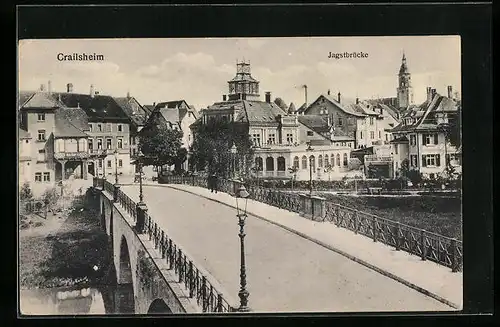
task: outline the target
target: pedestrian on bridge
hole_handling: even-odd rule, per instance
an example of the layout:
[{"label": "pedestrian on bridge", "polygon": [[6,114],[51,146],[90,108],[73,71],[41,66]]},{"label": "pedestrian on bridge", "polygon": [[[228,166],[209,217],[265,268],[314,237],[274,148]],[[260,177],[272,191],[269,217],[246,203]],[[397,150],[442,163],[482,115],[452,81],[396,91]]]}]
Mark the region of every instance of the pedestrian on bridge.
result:
[{"label": "pedestrian on bridge", "polygon": [[213,188],[215,191],[216,194],[218,190],[218,178],[217,174],[214,174],[213,177]]},{"label": "pedestrian on bridge", "polygon": [[207,184],[209,189],[213,194],[214,190],[215,174],[211,173],[210,175],[209,173],[207,180]]}]

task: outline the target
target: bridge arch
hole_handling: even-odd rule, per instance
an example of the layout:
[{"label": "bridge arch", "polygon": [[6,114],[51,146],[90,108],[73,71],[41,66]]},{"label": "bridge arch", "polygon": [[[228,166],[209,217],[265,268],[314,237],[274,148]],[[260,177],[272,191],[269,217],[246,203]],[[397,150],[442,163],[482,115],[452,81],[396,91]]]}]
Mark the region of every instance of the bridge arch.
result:
[{"label": "bridge arch", "polygon": [[120,243],[120,258],[119,263],[120,267],[118,271],[118,275],[117,278],[118,284],[132,284],[132,271],[131,267],[129,247],[126,240],[125,236],[122,235]]},{"label": "bridge arch", "polygon": [[120,241],[119,264],[119,269],[117,269],[117,282],[118,286],[117,291],[117,312],[122,313],[135,313],[135,292],[133,283],[132,268],[130,256],[129,246],[126,239],[123,234]]},{"label": "bridge arch", "polygon": [[148,312],[148,314],[161,314],[168,313],[166,314],[172,313],[171,309],[168,306],[163,299],[155,299],[151,304],[149,307]]}]

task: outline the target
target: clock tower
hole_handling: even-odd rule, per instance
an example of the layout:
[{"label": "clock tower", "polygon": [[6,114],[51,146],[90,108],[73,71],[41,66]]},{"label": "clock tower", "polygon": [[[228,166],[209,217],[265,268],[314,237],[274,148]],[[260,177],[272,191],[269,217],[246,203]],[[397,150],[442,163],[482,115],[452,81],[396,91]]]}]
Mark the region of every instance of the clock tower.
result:
[{"label": "clock tower", "polygon": [[399,70],[398,77],[397,99],[397,103],[399,108],[405,108],[412,104],[413,104],[413,92],[411,84],[411,75],[407,66],[405,54],[403,52],[402,62]]}]

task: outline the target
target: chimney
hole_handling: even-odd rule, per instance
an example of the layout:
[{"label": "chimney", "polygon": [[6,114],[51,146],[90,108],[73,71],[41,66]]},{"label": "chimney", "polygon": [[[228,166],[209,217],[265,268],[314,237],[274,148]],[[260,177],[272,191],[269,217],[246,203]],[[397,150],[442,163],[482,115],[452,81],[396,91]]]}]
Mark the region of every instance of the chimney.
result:
[{"label": "chimney", "polygon": [[434,87],[431,91],[431,99],[433,99],[436,93],[436,89]]},{"label": "chimney", "polygon": [[427,95],[427,101],[431,101],[432,97],[432,89],[431,87],[427,87],[426,89]]},{"label": "chimney", "polygon": [[265,101],[268,103],[272,102],[271,101],[271,92],[265,92]]},{"label": "chimney", "polygon": [[94,86],[92,83],[90,86],[90,96],[93,98],[95,95]]},{"label": "chimney", "polygon": [[447,88],[448,98],[452,99],[453,98],[452,87],[450,84]]},{"label": "chimney", "polygon": [[48,84],[48,93],[51,94],[52,89],[51,85],[51,81],[49,79],[47,86]]},{"label": "chimney", "polygon": [[153,105],[153,109],[154,108],[156,104],[154,101],[152,107]]},{"label": "chimney", "polygon": [[225,102],[227,100],[227,96],[224,94],[222,97],[223,101]]},{"label": "chimney", "polygon": [[328,89],[327,94],[330,95],[330,89]]},{"label": "chimney", "polygon": [[73,85],[72,83],[68,83],[67,86],[67,93],[72,93],[73,91]]},{"label": "chimney", "polygon": [[341,94],[339,91],[337,95],[338,96],[337,99],[340,104],[341,101]]},{"label": "chimney", "polygon": [[130,99],[130,93],[131,92],[127,91],[126,98],[129,99]]},{"label": "chimney", "polygon": [[356,104],[359,104],[359,99],[360,98],[356,97]]},{"label": "chimney", "polygon": [[41,92],[45,92],[45,85],[43,84],[40,85],[40,90]]}]

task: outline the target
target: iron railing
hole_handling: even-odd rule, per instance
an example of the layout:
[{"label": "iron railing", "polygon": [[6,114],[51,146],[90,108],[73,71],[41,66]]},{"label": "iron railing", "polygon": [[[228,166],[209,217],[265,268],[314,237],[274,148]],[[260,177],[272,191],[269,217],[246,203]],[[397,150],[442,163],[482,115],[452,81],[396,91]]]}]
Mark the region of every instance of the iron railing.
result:
[{"label": "iron railing", "polygon": [[[463,258],[463,245],[461,241],[404,224],[337,204],[331,201],[325,201],[325,213],[321,220],[334,223],[337,227],[342,227],[371,238],[376,242],[380,242],[394,247],[398,250],[402,250],[412,254],[420,256],[422,260],[429,260],[450,268],[455,272],[462,270]],[[276,207],[298,213],[302,210],[302,202],[298,193],[288,193],[253,185],[246,185],[251,199]],[[207,187],[206,178],[195,176],[191,177],[169,176],[165,182],[175,184],[189,184],[189,178],[192,186]],[[218,188],[220,192],[234,193],[234,181],[221,179]]]},{"label": "iron railing", "polygon": [[[231,306],[221,293],[211,284],[201,270],[197,268],[191,259],[187,257],[180,247],[165,233],[151,217],[146,212],[145,217],[144,231],[148,236],[149,240],[153,242],[154,248],[160,252],[162,259],[166,260],[170,270],[173,270],[178,277],[178,282],[183,283],[185,287],[189,292],[189,297],[196,300],[204,313],[220,312],[224,313],[237,311],[235,307]],[[120,189],[117,192],[118,202],[136,222],[137,220],[137,211],[136,203]],[[104,181],[104,190],[113,194],[114,189],[114,185],[107,181]],[[198,186],[206,186],[206,181],[205,183],[199,179],[190,179],[191,183],[198,183]],[[176,179],[178,182],[183,180]],[[98,180],[96,184],[100,184]]]}]

